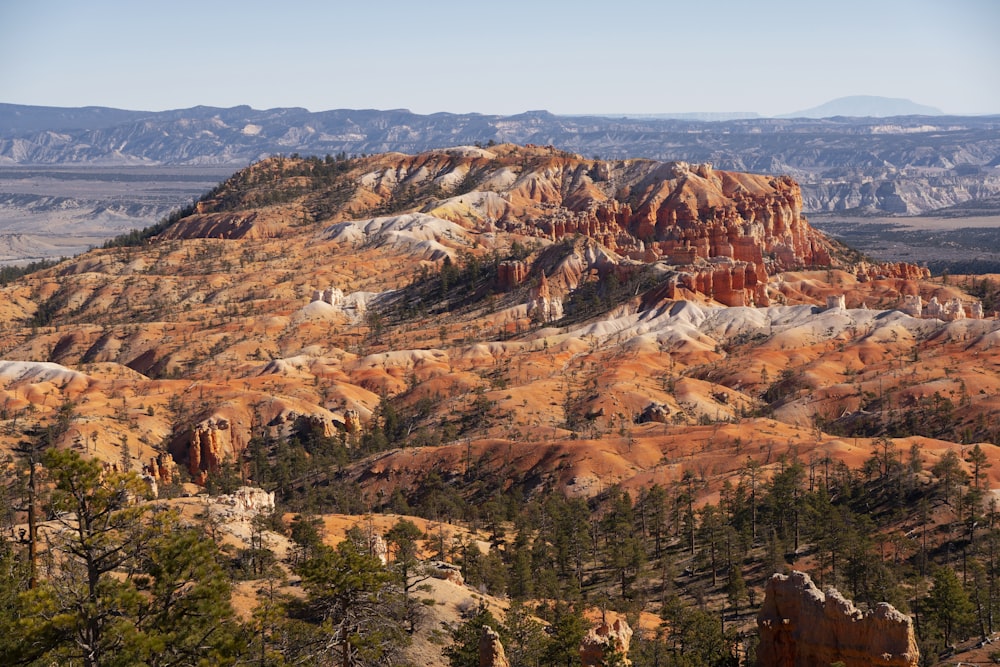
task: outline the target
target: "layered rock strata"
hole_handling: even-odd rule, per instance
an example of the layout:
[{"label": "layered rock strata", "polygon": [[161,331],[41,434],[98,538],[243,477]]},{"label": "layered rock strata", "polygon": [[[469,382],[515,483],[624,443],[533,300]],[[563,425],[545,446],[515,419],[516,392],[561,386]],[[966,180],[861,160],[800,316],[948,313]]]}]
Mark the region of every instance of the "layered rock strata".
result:
[{"label": "layered rock strata", "polygon": [[[493,234],[499,231],[554,241],[573,236],[587,237],[622,257],[643,262],[663,262],[679,268],[684,286],[728,305],[768,305],[764,288],[769,275],[786,270],[836,265],[836,247],[803,219],[801,187],[790,178],[721,171],[708,164],[638,160],[601,161],[587,159],[548,147],[503,145],[481,151],[439,150],[416,155],[386,154],[358,160],[344,173],[334,202],[325,202],[322,187],[302,205],[306,211],[325,210],[329,222],[359,219],[375,210],[399,210],[399,202],[412,202],[418,218],[444,220],[477,234]],[[171,229],[173,235],[203,234],[206,219],[221,215],[246,215],[243,208],[257,200],[253,188],[232,191],[223,187],[215,200],[203,201],[197,213]],[[266,182],[284,168],[308,174],[315,166],[266,160],[249,168],[243,178],[233,180],[234,186],[247,182]],[[500,290],[509,290],[529,280],[526,264],[511,260],[500,265],[497,280]],[[891,269],[872,267],[877,276]],[[310,177],[297,175],[303,188]]]}]

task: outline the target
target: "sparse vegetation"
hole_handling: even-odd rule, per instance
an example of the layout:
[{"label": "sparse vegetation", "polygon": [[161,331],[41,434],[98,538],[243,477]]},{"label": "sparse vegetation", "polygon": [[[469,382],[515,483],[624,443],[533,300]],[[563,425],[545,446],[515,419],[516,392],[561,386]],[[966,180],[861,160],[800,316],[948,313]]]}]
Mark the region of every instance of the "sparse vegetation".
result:
[{"label": "sparse vegetation", "polygon": [[0,286],[4,286],[15,280],[23,277],[58,265],[66,259],[61,257],[60,259],[32,261],[22,265],[8,265],[0,266]]},{"label": "sparse vegetation", "polygon": [[[990,351],[997,325],[985,319],[952,325],[857,309],[824,313],[813,307],[831,290],[852,290],[855,301],[895,305],[904,279],[855,281],[849,272],[823,268],[785,276],[780,294],[792,308],[726,310],[666,299],[672,271],[630,260],[595,259],[596,241],[579,236],[557,241],[486,232],[444,260],[373,242],[335,244],[319,239],[313,223],[344,211],[343,175],[355,173],[359,160],[342,156],[264,160],[202,202],[214,211],[287,203],[292,222],[274,238],[176,240],[108,247],[51,274],[26,274],[5,288],[4,359],[0,389],[0,442],[10,454],[0,506],[0,564],[10,576],[0,591],[0,662],[96,664],[189,664],[200,646],[219,664],[405,664],[411,643],[467,665],[482,622],[495,623],[513,665],[568,664],[578,659],[579,638],[597,613],[615,614],[640,627],[629,656],[635,666],[734,665],[754,654],[754,619],[768,575],[796,567],[869,609],[885,600],[916,617],[925,656],[993,631],[1000,614],[1000,534],[992,495],[999,387]],[[248,484],[276,494],[277,510],[248,522],[241,538],[216,518],[164,511],[213,501],[191,495],[233,493]],[[953,276],[948,283],[913,280],[907,290],[995,297],[992,282]],[[438,605],[439,585],[423,567],[430,557],[462,572],[465,598]],[[418,205],[437,191],[402,189],[393,197],[372,194],[363,215]],[[528,313],[544,275],[551,296],[564,297],[565,317],[552,323]],[[75,545],[76,517],[95,511],[115,520],[109,532]],[[117,552],[107,568],[68,582],[101,543]],[[44,555],[27,518],[49,521]],[[388,563],[377,559],[376,522],[381,524]],[[156,480],[160,504],[136,502]],[[463,617],[428,627],[442,607]],[[168,652],[167,626],[176,630],[177,653]],[[511,164],[528,169],[533,157],[514,154]],[[571,158],[540,147],[546,162]],[[39,567],[38,587],[29,586],[31,563]]]}]

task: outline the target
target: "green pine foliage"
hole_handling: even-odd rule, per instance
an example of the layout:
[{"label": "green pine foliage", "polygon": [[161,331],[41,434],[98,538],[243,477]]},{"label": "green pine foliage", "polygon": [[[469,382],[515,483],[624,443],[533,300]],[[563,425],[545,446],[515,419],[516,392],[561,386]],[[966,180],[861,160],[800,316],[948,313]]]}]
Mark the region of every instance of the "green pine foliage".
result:
[{"label": "green pine foliage", "polygon": [[60,259],[42,260],[33,261],[26,264],[16,266],[10,265],[0,266],[0,287],[4,286],[24,276],[28,275],[56,266],[66,259],[61,257]]},{"label": "green pine foliage", "polygon": [[[512,601],[502,619],[481,608],[453,630],[446,656],[454,664],[470,664],[483,624],[500,633],[512,665],[570,665],[577,661],[583,609],[603,608],[636,619],[639,611],[657,613],[664,623],[658,632],[636,636],[630,658],[634,665],[730,665],[753,647],[753,621],[767,575],[804,565],[821,587],[835,586],[864,609],[886,601],[915,616],[921,645],[930,656],[972,637],[992,635],[1000,618],[1000,518],[982,490],[990,462],[981,448],[942,456],[927,471],[919,447],[904,454],[890,438],[878,440],[869,460],[855,470],[821,457],[803,461],[792,450],[769,464],[748,457],[740,475],[722,485],[716,502],[698,503],[707,482],[698,470],[686,470],[673,483],[630,490],[611,485],[593,498],[569,497],[514,474],[495,479],[473,464],[465,476],[429,471],[413,488],[385,496],[364,510],[405,510],[437,521],[466,524],[488,535],[493,547],[484,551],[478,542],[449,543],[441,533],[423,534],[414,522],[402,518],[385,534],[391,561],[386,567],[369,553],[364,531],[356,531],[334,549],[325,545],[316,513],[356,508],[361,493],[337,484],[338,456],[357,456],[342,440],[307,431],[289,439],[251,443],[247,461],[254,480],[277,491],[281,502],[300,511],[286,527],[270,519],[266,526],[287,531],[293,545],[288,561],[301,581],[302,597],[281,594],[282,577],[259,538],[253,549],[223,552],[200,525],[184,524],[177,515],[140,501],[146,486],[134,475],[105,470],[96,462],[52,447],[52,431],[27,434],[39,442],[20,451],[38,467],[36,504],[57,526],[37,564],[37,583],[33,588],[25,544],[0,543],[0,663],[85,665],[282,664],[403,665],[402,650],[423,627],[425,574],[419,560],[428,552],[460,564],[468,586]],[[256,582],[260,604],[250,618],[233,613],[231,581],[243,576]],[[0,518],[10,523],[29,476],[13,474],[0,501]],[[407,419],[387,403],[376,422],[387,442]],[[347,434],[359,445],[367,434]]]},{"label": "green pine foliage", "polygon": [[339,658],[336,663],[344,665],[394,665],[399,652],[409,641],[404,626],[405,609],[402,590],[391,572],[375,557],[360,549],[354,541],[346,539],[335,548],[321,546],[314,557],[304,562],[298,569],[308,598],[305,604],[306,620],[316,625],[326,640],[327,647]]},{"label": "green pine foliage", "polygon": [[145,494],[145,484],[133,473],[106,472],[96,460],[84,460],[73,451],[47,450],[41,458],[54,484],[48,503],[58,526],[51,539],[40,582],[32,589],[16,582],[6,592],[1,625],[14,631],[0,639],[0,664],[127,665],[148,665],[233,664],[242,649],[242,637],[231,607],[229,583],[217,545],[195,529],[181,527],[174,512],[152,514],[150,505],[135,500]]}]

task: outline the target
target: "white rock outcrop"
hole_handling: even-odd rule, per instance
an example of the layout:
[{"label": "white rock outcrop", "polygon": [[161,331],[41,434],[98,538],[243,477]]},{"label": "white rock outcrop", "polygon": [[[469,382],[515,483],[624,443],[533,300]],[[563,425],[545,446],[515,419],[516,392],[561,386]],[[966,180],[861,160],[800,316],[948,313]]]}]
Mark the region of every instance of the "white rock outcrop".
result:
[{"label": "white rock outcrop", "polygon": [[243,486],[231,494],[222,495],[212,498],[212,512],[218,517],[226,521],[249,521],[261,514],[268,514],[273,512],[275,507],[275,494],[256,487]]},{"label": "white rock outcrop", "polygon": [[838,309],[842,310],[846,309],[846,302],[845,295],[841,294],[842,295],[830,296],[826,296],[826,309],[829,310]]}]

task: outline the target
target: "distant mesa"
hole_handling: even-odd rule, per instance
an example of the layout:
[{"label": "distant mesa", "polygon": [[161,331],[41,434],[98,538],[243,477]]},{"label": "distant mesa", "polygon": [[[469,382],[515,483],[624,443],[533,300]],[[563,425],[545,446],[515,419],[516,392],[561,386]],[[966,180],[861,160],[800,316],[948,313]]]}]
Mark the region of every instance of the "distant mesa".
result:
[{"label": "distant mesa", "polygon": [[840,116],[845,117],[876,117],[911,116],[915,115],[932,116],[944,115],[942,111],[934,107],[919,104],[903,98],[891,98],[876,96],[859,95],[838,98],[815,107],[779,116],[779,118],[827,118]]}]

